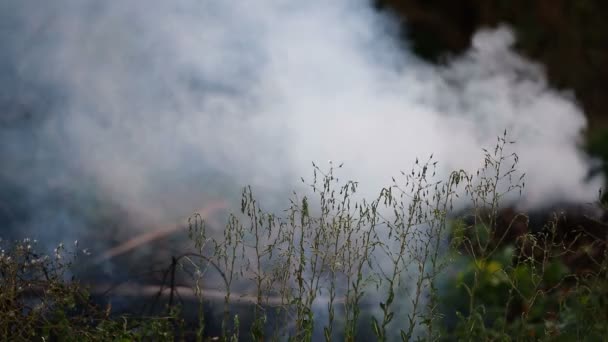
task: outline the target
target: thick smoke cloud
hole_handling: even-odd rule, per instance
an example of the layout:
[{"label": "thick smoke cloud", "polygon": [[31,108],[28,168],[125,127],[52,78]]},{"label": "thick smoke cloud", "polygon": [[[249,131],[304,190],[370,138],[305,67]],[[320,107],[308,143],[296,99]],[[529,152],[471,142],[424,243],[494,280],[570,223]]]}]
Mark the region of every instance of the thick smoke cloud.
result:
[{"label": "thick smoke cloud", "polygon": [[73,237],[87,232],[81,209],[94,192],[102,203],[113,203],[142,223],[172,222],[197,210],[207,199],[222,194],[238,194],[239,187],[251,183],[259,193],[271,195],[292,189],[299,177],[310,174],[310,162],[345,161],[344,175],[361,181],[371,194],[401,170],[409,167],[416,157],[434,153],[443,170],[477,167],[482,160],[481,147],[493,147],[497,136],[509,129],[528,181],[524,202],[531,207],[552,201],[591,201],[601,185],[597,179],[586,183],[589,161],[579,149],[580,135],[587,122],[573,98],[548,87],[542,69],[511,51],[514,38],[508,29],[480,32],[474,38],[471,50],[440,68],[414,57],[397,38],[397,25],[389,16],[375,12],[366,0],[294,1],[123,0],[119,1],[67,0],[58,1],[4,0],[0,4],[0,111],[0,146],[4,207],[17,198],[33,213],[23,220],[31,233]]}]

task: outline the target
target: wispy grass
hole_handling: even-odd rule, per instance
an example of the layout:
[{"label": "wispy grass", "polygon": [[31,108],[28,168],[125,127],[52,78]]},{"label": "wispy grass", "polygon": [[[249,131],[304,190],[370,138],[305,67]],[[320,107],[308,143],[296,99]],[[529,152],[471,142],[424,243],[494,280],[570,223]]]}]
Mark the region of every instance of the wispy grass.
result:
[{"label": "wispy grass", "polygon": [[[200,214],[189,219],[189,234],[194,248],[172,258],[169,309],[166,317],[132,320],[110,316],[108,310],[91,306],[86,293],[78,283],[70,281],[63,275],[68,266],[59,249],[54,257],[41,258],[31,251],[30,241],[19,241],[1,255],[0,332],[4,338],[32,336],[81,336],[92,341],[100,336],[127,336],[134,339],[159,338],[180,339],[180,320],[174,296],[176,271],[192,275],[192,287],[200,303],[195,340],[209,339],[204,308],[207,290],[216,285],[224,294],[221,311],[219,340],[291,340],[295,341],[332,340],[461,340],[592,339],[608,335],[608,256],[606,252],[606,236],[595,236],[591,245],[578,245],[580,234],[565,240],[557,229],[559,214],[540,231],[529,230],[527,216],[521,212],[505,222],[500,212],[505,208],[505,198],[524,191],[525,177],[517,171],[518,156],[507,152],[510,143],[505,132],[492,150],[485,150],[482,167],[472,173],[461,170],[450,173],[446,179],[438,179],[434,158],[418,161],[370,200],[358,194],[359,183],[339,179],[340,165],[324,170],[313,164],[312,180],[301,179],[309,191],[293,193],[285,210],[279,214],[265,211],[249,186],[242,193],[240,211],[229,216],[221,236],[212,236]],[[583,274],[567,265],[564,258],[581,253],[592,255],[593,266]],[[246,324],[233,309],[234,300],[245,295],[253,299],[250,308],[251,321]],[[40,287],[39,296],[25,295],[24,288]],[[526,231],[514,232],[514,226],[526,226]],[[100,329],[108,335],[90,333]]]}]

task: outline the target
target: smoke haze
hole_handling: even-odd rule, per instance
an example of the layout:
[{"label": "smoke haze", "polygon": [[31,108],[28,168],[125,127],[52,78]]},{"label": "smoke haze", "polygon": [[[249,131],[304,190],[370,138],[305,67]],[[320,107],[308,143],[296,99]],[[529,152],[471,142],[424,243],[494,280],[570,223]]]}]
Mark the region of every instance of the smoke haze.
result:
[{"label": "smoke haze", "polygon": [[142,0],[101,1],[85,0],[4,0],[0,2],[0,152],[3,207],[19,199],[32,213],[22,221],[25,233],[52,236],[56,241],[88,233],[82,210],[97,210],[105,204],[91,204],[90,192],[103,203],[112,203],[143,223],[173,222],[192,213],[212,197],[238,195],[239,188],[250,183],[261,197],[271,199],[294,188],[299,177],[311,174],[311,160],[327,167],[326,161],[345,162],[343,176],[360,181],[368,193],[374,194],[402,169],[408,169],[415,159],[434,153],[444,173],[454,168],[475,169],[482,161],[482,147],[494,147],[497,137],[507,128],[527,178],[524,204],[533,207],[552,201],[592,201],[602,184],[598,178],[586,181],[590,161],[579,149],[581,135],[587,120],[572,98],[548,87],[542,68],[516,55],[511,49],[515,37],[506,27],[477,33],[468,52],[439,67],[416,58],[398,38],[398,23],[363,0],[258,1]]}]

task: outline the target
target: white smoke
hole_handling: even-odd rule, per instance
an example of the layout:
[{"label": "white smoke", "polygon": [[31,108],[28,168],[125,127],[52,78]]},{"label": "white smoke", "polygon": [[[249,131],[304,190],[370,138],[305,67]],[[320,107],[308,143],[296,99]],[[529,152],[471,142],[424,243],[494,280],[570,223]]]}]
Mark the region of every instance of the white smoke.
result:
[{"label": "white smoke", "polygon": [[[3,148],[7,163],[3,167],[3,176],[32,189],[69,184],[72,170],[107,198],[150,222],[167,221],[193,213],[204,199],[209,184],[222,181],[237,188],[250,183],[260,192],[272,193],[293,188],[300,176],[308,176],[311,162],[345,162],[345,175],[361,182],[373,195],[402,169],[408,169],[416,157],[434,153],[444,172],[456,168],[475,169],[482,161],[481,147],[493,148],[497,136],[507,129],[517,144],[512,148],[520,154],[521,168],[527,175],[526,205],[537,206],[550,201],[592,201],[601,185],[599,179],[585,182],[590,163],[579,148],[580,135],[587,122],[573,99],[548,87],[542,68],[512,52],[513,35],[507,28],[478,32],[469,51],[441,68],[418,59],[398,41],[396,23],[363,0],[303,1],[124,0],[118,1],[69,0],[58,1],[4,0],[0,5],[0,17],[6,28],[0,35],[7,47],[0,60],[25,89],[15,94],[29,102],[28,84],[44,88],[44,94],[54,99],[51,105],[38,105],[46,117],[38,126],[11,130],[1,140],[21,147],[13,149]],[[28,159],[38,172],[17,169]],[[15,86],[14,79],[4,80],[3,88]]]}]

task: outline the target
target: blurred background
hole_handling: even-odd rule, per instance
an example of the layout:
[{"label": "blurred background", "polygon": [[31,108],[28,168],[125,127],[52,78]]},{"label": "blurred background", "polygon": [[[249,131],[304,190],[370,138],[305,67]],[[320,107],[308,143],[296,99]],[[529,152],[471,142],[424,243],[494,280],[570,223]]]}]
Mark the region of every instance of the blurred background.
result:
[{"label": "blurred background", "polygon": [[165,265],[186,243],[185,222],[194,212],[204,212],[216,233],[220,234],[227,213],[238,211],[241,187],[251,184],[267,210],[282,210],[289,193],[300,188],[299,177],[311,175],[310,163],[345,162],[344,177],[358,179],[364,186],[363,193],[373,196],[401,170],[409,167],[416,158],[435,153],[444,177],[450,169],[474,169],[483,159],[482,148],[493,148],[497,136],[508,129],[528,180],[523,197],[511,198],[503,214],[509,218],[515,208],[531,211],[531,231],[558,207],[571,213],[561,226],[566,236],[573,226],[586,225],[603,237],[603,211],[588,204],[597,200],[608,170],[608,47],[608,2],[597,0],[444,0],[308,1],[304,4],[285,1],[233,2],[182,0],[173,2],[128,0],[111,2],[65,0],[41,3],[33,0],[0,0],[0,237],[7,240],[29,237],[52,249],[57,243],[77,240],[91,252],[92,266],[81,270],[83,277],[110,284],[133,278],[133,273]]}]

